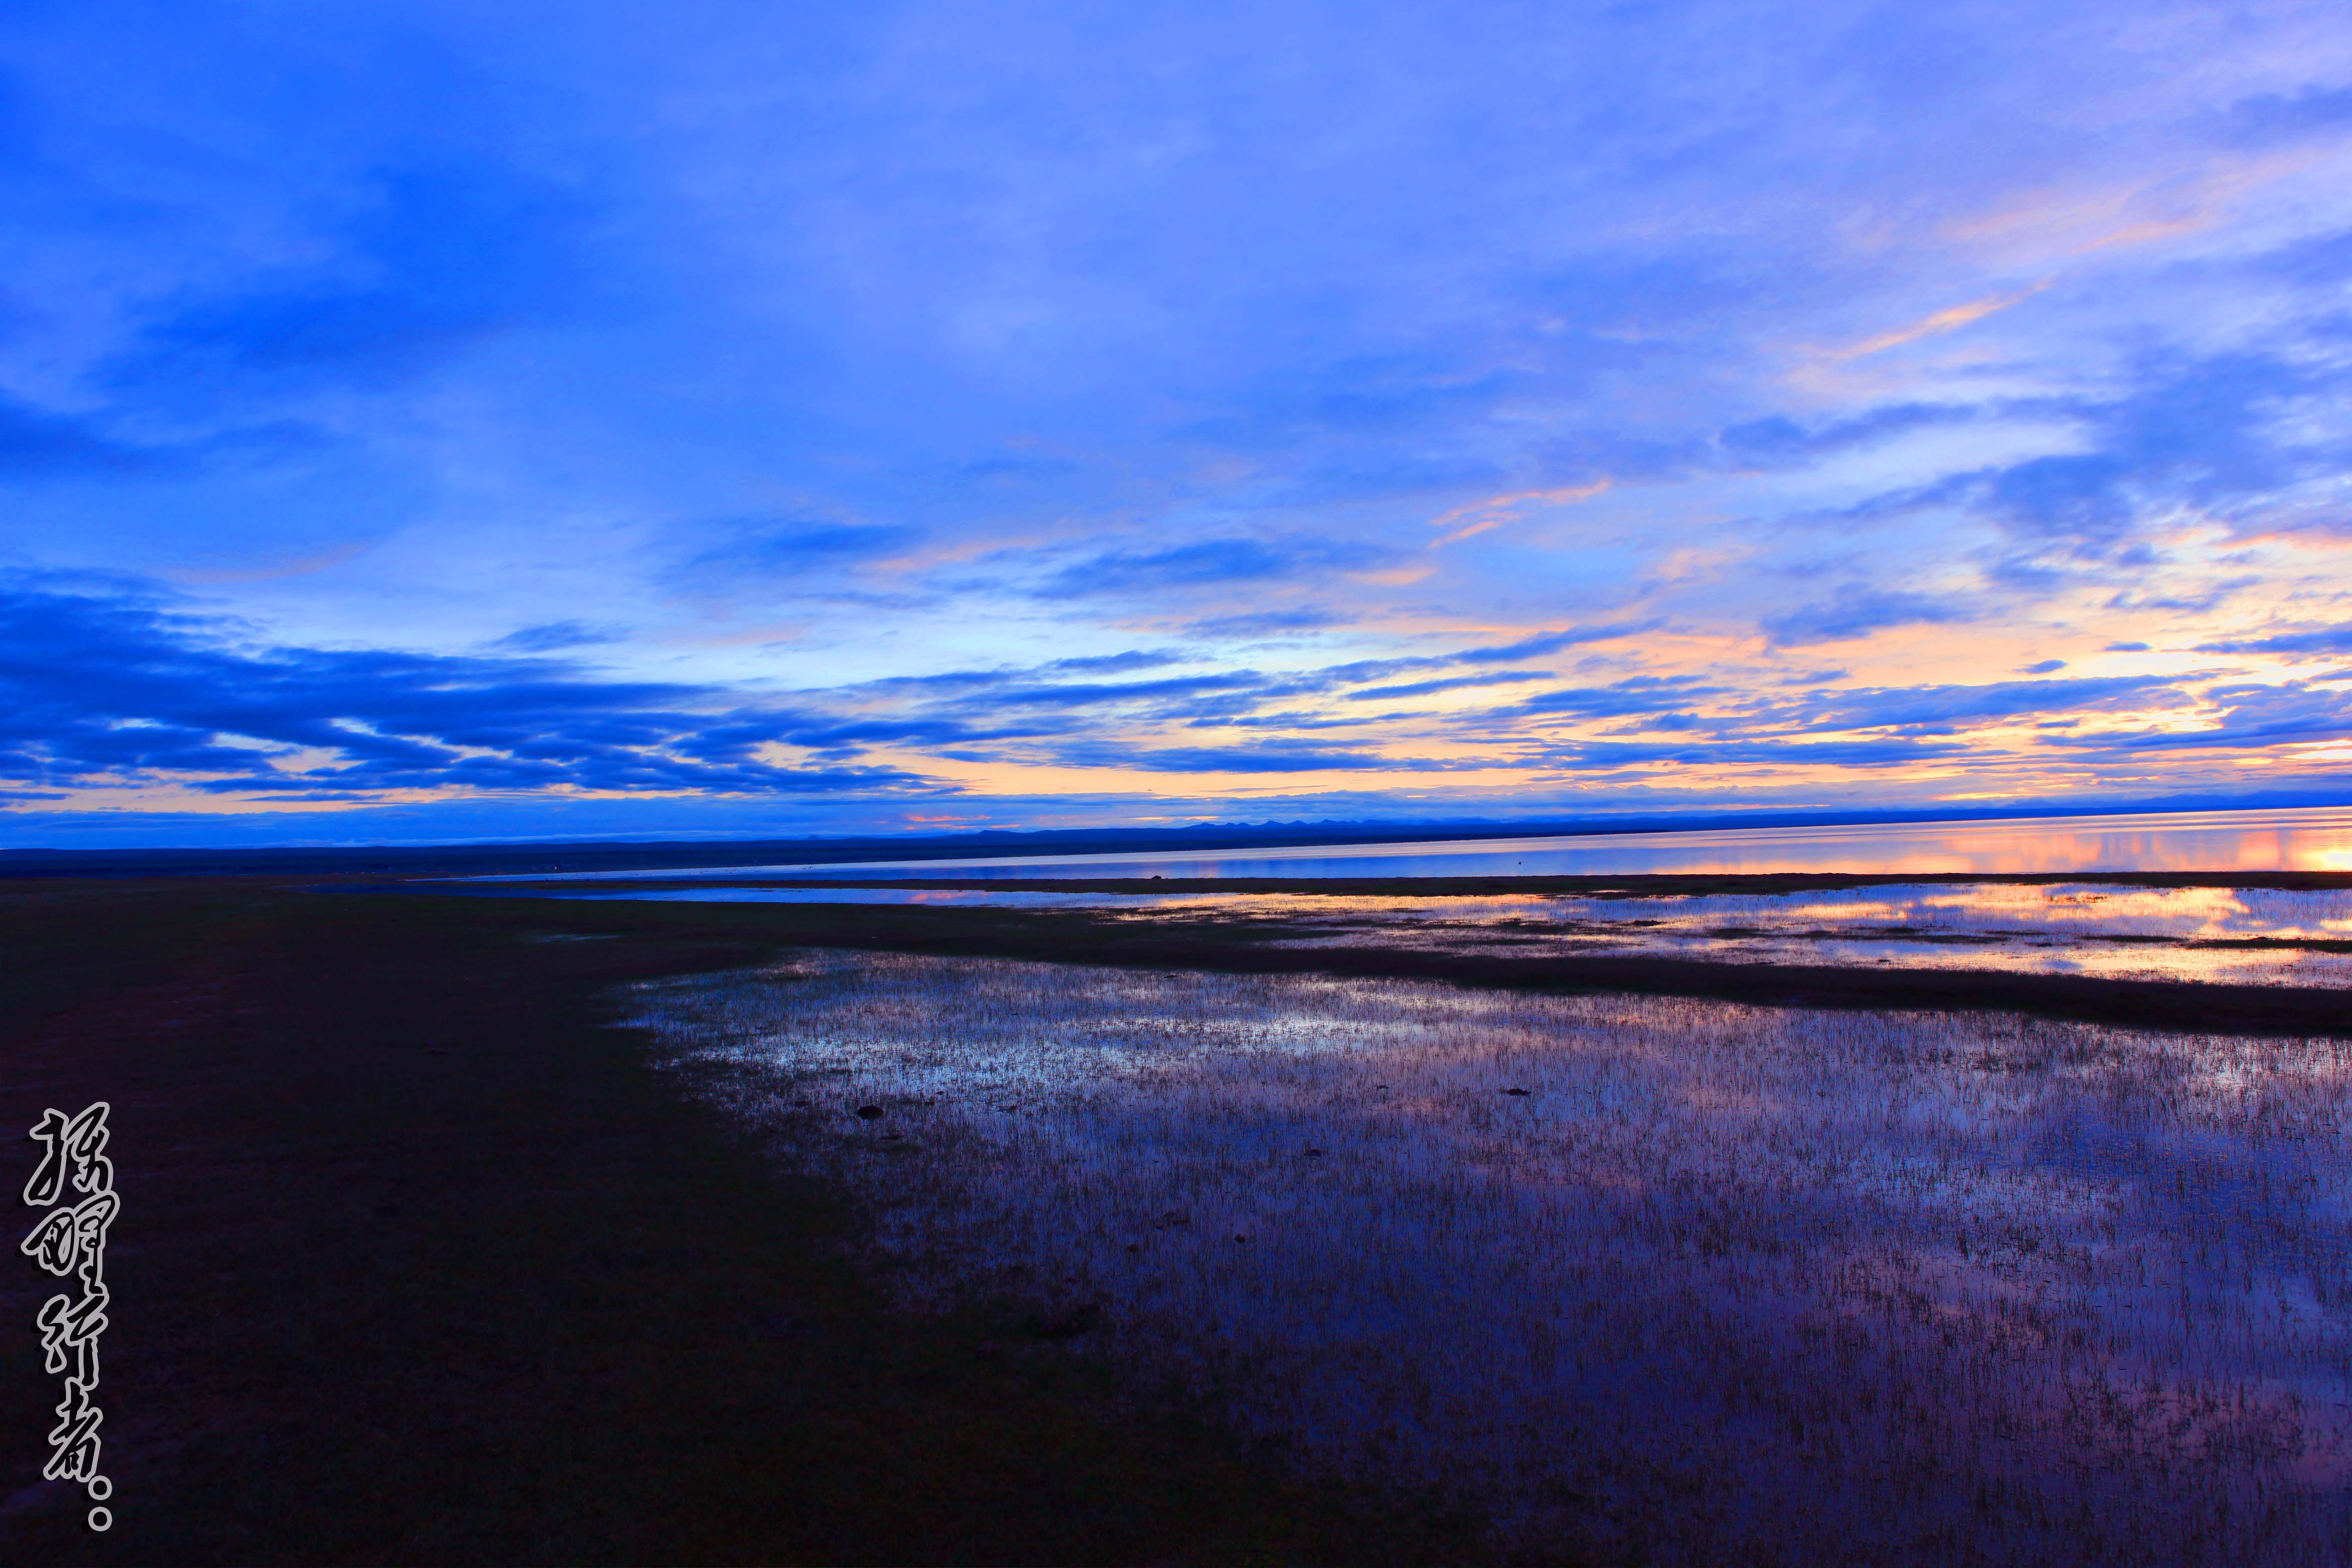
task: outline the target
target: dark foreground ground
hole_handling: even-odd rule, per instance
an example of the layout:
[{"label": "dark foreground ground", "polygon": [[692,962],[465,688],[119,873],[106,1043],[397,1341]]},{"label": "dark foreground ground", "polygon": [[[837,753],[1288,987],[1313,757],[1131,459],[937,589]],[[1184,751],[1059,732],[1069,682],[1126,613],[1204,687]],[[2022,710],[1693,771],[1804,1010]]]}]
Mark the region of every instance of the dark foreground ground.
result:
[{"label": "dark foreground ground", "polygon": [[1476,1560],[1465,1526],[1412,1506],[1286,1484],[1272,1460],[1185,1416],[1118,1417],[1082,1348],[979,1356],[977,1343],[1021,1332],[982,1312],[943,1322],[894,1319],[837,1248],[857,1219],[834,1195],[777,1177],[645,1064],[638,1037],[605,1027],[604,989],[625,979],[758,961],[775,943],[756,923],[632,917],[614,941],[543,941],[574,925],[539,904],[308,894],[262,882],[0,883],[0,1203],[16,1215],[39,1110],[110,1100],[121,1216],[105,1259],[114,1301],[100,1390],[115,1527],[89,1534],[79,1493],[37,1484],[58,1383],[41,1371],[30,1321],[53,1283],[11,1249],[0,1260],[0,1563],[1424,1563]]},{"label": "dark foreground ground", "polygon": [[[30,1320],[50,1282],[26,1260],[0,1254],[0,1562],[1454,1563],[1480,1561],[1472,1525],[1416,1503],[1286,1482],[1276,1459],[1185,1414],[1114,1415],[1107,1375],[1076,1345],[979,1355],[981,1341],[1022,1344],[1019,1320],[982,1306],[945,1321],[892,1317],[845,1255],[857,1232],[854,1197],[781,1177],[646,1062],[641,1038],[607,1027],[610,987],[637,977],[747,965],[798,943],[1225,969],[1340,969],[1544,989],[1629,989],[1819,1006],[2000,1007],[2154,1027],[2352,1033],[2344,994],[1993,975],[1452,956],[1406,951],[1271,948],[1277,925],[1138,925],[1066,913],[436,897],[244,880],[0,883],[0,1124],[22,1131],[47,1107],[110,1100],[121,1217],[107,1255],[114,1303],[101,1386],[116,1528],[89,1536],[79,1496],[36,1482],[58,1384],[40,1371]],[[12,1208],[35,1145],[0,1134],[0,1206]]]}]

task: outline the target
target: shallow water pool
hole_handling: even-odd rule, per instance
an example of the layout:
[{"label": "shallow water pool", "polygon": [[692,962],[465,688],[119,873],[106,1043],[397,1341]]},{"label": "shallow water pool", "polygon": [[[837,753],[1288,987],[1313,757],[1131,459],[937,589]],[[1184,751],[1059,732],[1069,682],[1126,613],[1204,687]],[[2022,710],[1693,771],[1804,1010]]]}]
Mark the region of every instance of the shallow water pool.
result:
[{"label": "shallow water pool", "polygon": [[1451,1491],[1522,1542],[1584,1541],[1662,1562],[2338,1563],[2352,1559],[2352,1155],[2347,1043],[2162,1035],[1989,1016],[1803,1011],[1684,999],[1527,997],[1411,982],[1122,972],[1055,965],[811,952],[774,969],[639,987],[631,1006],[672,1057],[721,1068],[719,1094],[795,1165],[839,1176],[871,1201],[911,1303],[1004,1293],[1096,1327],[1075,1341],[1214,1400],[1246,1428],[1288,1439],[1302,1465]]}]

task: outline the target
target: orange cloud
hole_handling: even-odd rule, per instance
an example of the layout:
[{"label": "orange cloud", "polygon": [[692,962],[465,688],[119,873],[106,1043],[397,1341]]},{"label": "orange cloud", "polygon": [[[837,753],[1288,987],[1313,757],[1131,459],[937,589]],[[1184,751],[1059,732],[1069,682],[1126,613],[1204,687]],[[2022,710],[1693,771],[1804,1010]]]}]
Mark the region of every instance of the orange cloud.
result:
[{"label": "orange cloud", "polygon": [[1344,574],[1351,580],[1379,586],[1405,586],[1423,580],[1433,574],[1435,568],[1406,566]]},{"label": "orange cloud", "polygon": [[2048,279],[2025,289],[1989,297],[1940,310],[1903,328],[1874,337],[1831,354],[1829,358],[1841,361],[1860,358],[1924,339],[1953,331],[2017,305],[2051,286]]},{"label": "orange cloud", "polygon": [[1518,519],[1532,507],[1570,505],[1585,501],[1611,488],[1614,481],[1604,478],[1589,486],[1518,493],[1490,497],[1458,507],[1432,520],[1432,527],[1452,530],[1431,543],[1433,549]]},{"label": "orange cloud", "polygon": [[2231,198],[2310,167],[2322,154],[2306,149],[2284,151],[2260,157],[2221,160],[2200,170],[2138,185],[2078,193],[2044,190],[2027,193],[2004,209],[1945,225],[1945,236],[1964,243],[2021,243],[2054,255],[2080,256],[2113,247],[2148,244],[2210,228],[2223,219]]}]

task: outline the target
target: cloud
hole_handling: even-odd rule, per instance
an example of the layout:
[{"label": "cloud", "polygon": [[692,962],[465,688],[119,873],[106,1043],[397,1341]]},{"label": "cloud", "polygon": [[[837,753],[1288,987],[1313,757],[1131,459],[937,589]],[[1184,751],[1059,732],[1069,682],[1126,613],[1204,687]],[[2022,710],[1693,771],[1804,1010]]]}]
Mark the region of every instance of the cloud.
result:
[{"label": "cloud", "polygon": [[2264,637],[2201,643],[2197,645],[2197,652],[2237,653],[2256,653],[2294,655],[2330,655],[2352,653],[2352,622],[2296,632],[2282,632]]},{"label": "cloud", "polygon": [[1431,526],[1446,530],[1431,547],[1435,548],[1465,539],[1522,518],[1531,510],[1576,505],[1610,490],[1615,481],[1603,477],[1581,485],[1496,496],[1457,507],[1433,519]]},{"label": "cloud", "polygon": [[1421,712],[1356,713],[1327,716],[1306,710],[1290,709],[1253,715],[1204,716],[1187,721],[1188,727],[1203,728],[1232,727],[1248,729],[1271,729],[1302,733],[1388,724],[1423,717]]},{"label": "cloud", "polygon": [[2180,706],[2185,701],[2173,682],[2159,676],[2115,676],[1962,685],[1853,688],[1814,694],[1785,703],[1758,707],[1757,716],[1816,732],[1896,727],[1963,724],[2072,710]]},{"label": "cloud", "polygon": [[2352,129],[2352,87],[2325,88],[2308,85],[2292,95],[2273,92],[2242,98],[2231,105],[2226,117],[2227,139],[2242,145],[2263,146]]},{"label": "cloud", "polygon": [[2018,673],[2032,675],[2047,674],[2066,667],[2067,661],[2053,658],[2021,667]]},{"label": "cloud", "polygon": [[1347,701],[1374,701],[1428,695],[1451,690],[1517,684],[1556,678],[1551,671],[1524,670],[1496,672],[1486,674],[1367,688],[1347,694]]},{"label": "cloud", "polygon": [[2327,378],[2270,353],[2241,351],[2196,358],[2151,356],[2127,368],[2132,385],[2116,398],[2077,403],[2073,412],[2095,443],[2090,452],[2038,457],[1992,471],[1977,481],[1973,496],[1978,507],[2023,537],[2065,544],[2087,557],[2111,552],[2140,530],[2142,518],[2172,504],[2226,505],[2336,465],[2336,454],[2296,439],[2278,417],[2293,401],[2318,391]]},{"label": "cloud", "polygon": [[1118,674],[1139,669],[1160,667],[1188,662],[1182,655],[1159,651],[1130,650],[1114,654],[1066,658],[1053,661],[1043,668],[1100,674]]},{"label": "cloud", "polygon": [[2074,751],[2105,752],[2125,756],[2167,751],[2267,748],[2284,745],[2320,743],[2352,738],[2352,692],[2322,691],[2299,683],[2281,686],[2252,685],[2210,688],[2203,695],[2219,711],[2213,721],[2190,727],[2052,735],[2040,737],[2042,746]]},{"label": "cloud", "polygon": [[576,620],[565,620],[520,628],[487,644],[489,648],[509,652],[530,653],[552,653],[572,648],[616,643],[627,633],[625,626],[595,625]]},{"label": "cloud", "polygon": [[133,586],[18,577],[0,581],[0,778],[32,788],[171,781],[198,792],[324,800],[362,799],[394,790],[680,791],[756,794],[905,789],[923,781],[898,769],[800,768],[757,758],[757,745],[784,736],[789,720],[747,708],[725,690],[677,684],[588,680],[549,660],[246,645],[238,629]]},{"label": "cloud", "polygon": [[1109,551],[1067,566],[1049,578],[1039,591],[1047,598],[1071,598],[1184,590],[1360,570],[1391,559],[1391,552],[1372,545],[1311,538],[1266,539],[1228,537],[1143,551]]},{"label": "cloud", "polygon": [[1974,619],[1971,612],[1949,600],[1897,591],[1875,590],[1856,582],[1841,589],[1832,600],[1763,618],[1761,624],[1775,646],[1792,647],[1857,639],[1886,628],[1916,624],[1947,624]]},{"label": "cloud", "polygon": [[2013,465],[1990,476],[1981,491],[1981,507],[2020,532],[2046,538],[2061,538],[2079,544],[2110,541],[2131,529],[2137,514],[2118,484],[2134,470],[2123,458],[2106,454],[2041,457]]},{"label": "cloud", "polygon": [[1906,326],[1873,337],[1838,351],[1830,357],[1838,360],[1863,358],[1927,338],[1954,331],[2019,304],[2049,286],[2045,283],[2029,288],[1991,296],[1939,309]]},{"label": "cloud", "polygon": [[1341,770],[1352,771],[1421,770],[1427,765],[1412,760],[1393,760],[1374,752],[1300,741],[1267,741],[1224,747],[1119,748],[1091,745],[1055,747],[1053,759],[1064,765],[1139,769],[1150,772],[1272,774]]},{"label": "cloud", "polygon": [[1872,494],[1844,505],[1805,508],[1790,512],[1784,520],[1795,524],[1829,525],[1834,527],[1898,523],[1910,520],[1921,513],[1965,506],[1980,495],[1987,473],[1974,469]]},{"label": "cloud", "polygon": [[[2042,735],[2039,750],[2095,759],[2307,743],[2352,734],[2352,695],[2321,688],[2236,685],[2200,697],[2156,676],[2022,680],[1975,685],[1821,689],[1767,697],[1694,675],[1629,677],[1606,685],[1545,691],[1500,709],[1444,717],[1454,754],[1442,760],[1369,746],[1313,738],[1347,720],[1308,711],[1249,711],[1301,693],[1370,699],[1552,679],[1542,670],[1503,670],[1367,687],[1385,668],[1462,666],[1453,656],[1354,663],[1292,673],[1231,671],[1139,680],[1068,679],[1161,668],[1178,659],[1148,650],[875,682],[753,702],[719,686],[597,680],[546,656],[460,656],[277,646],[134,583],[16,578],[0,591],[0,787],[16,793],[169,780],[197,793],[320,804],[405,794],[592,793],[861,798],[937,790],[914,771],[858,762],[876,747],[1000,767],[1075,767],[1162,774],[1436,774],[1483,769],[1822,768],[1884,771],[1988,754],[1971,728],[2021,720],[2077,727]],[[2199,727],[2084,733],[2073,716],[2168,711]],[[1262,740],[1171,747],[1166,725],[1268,730]],[[1601,735],[1553,738],[1546,725],[1626,721]]]},{"label": "cloud", "polygon": [[2341,284],[2352,272],[2352,228],[2314,236],[2302,236],[2272,251],[2256,264],[2261,270],[2306,288],[2324,288]]},{"label": "cloud", "polygon": [[1513,712],[1527,715],[1557,714],[1592,718],[1658,714],[1675,711],[1705,699],[1727,695],[1727,688],[1705,684],[1695,678],[1633,677],[1605,686],[1565,689],[1532,696],[1515,706]]},{"label": "cloud", "polygon": [[1785,415],[1775,415],[1727,428],[1717,435],[1717,444],[1738,465],[1787,467],[1918,430],[1970,423],[1985,418],[1988,411],[1974,406],[1908,402],[1872,409],[1861,414],[1806,426]]},{"label": "cloud", "polygon": [[[2136,566],[2147,522],[2184,506],[2230,508],[2296,482],[2339,472],[2347,449],[2285,417],[2299,402],[2352,386],[2352,375],[2261,350],[2201,355],[2147,353],[2117,369],[2116,391],[2106,396],[2070,395],[2021,401],[1983,412],[2074,427],[2078,449],[1975,466],[1879,491],[1845,505],[1796,511],[1789,520],[1836,525],[1895,525],[1941,508],[1967,509],[1993,521],[2016,538],[2074,561]],[[1749,438],[1777,456],[1791,455],[1813,439],[1790,421],[1767,422]],[[2059,580],[2046,562],[2011,560],[2000,569],[2014,581],[2041,574],[2045,589]]]},{"label": "cloud", "polygon": [[175,457],[167,451],[117,439],[89,420],[47,413],[0,394],[0,480],[82,476],[125,476],[148,473],[172,465]]},{"label": "cloud", "polygon": [[1352,618],[1321,607],[1291,610],[1252,612],[1210,618],[1191,622],[1184,630],[1192,634],[1211,639],[1233,639],[1276,636],[1284,632],[1313,631],[1349,624]]},{"label": "cloud", "polygon": [[1110,706],[1197,695],[1202,694],[1261,689],[1272,684],[1255,671],[1241,670],[1133,682],[1067,682],[1039,678],[1069,665],[1054,664],[1028,669],[983,672],[948,672],[928,676],[890,677],[866,684],[850,691],[888,696],[929,696],[986,705],[989,708]]},{"label": "cloud", "polygon": [[920,543],[920,532],[906,526],[787,518],[737,518],[679,530],[679,538],[693,541],[688,554],[670,570],[673,580],[719,590],[748,579],[767,582],[835,571],[841,568],[903,552]]},{"label": "cloud", "polygon": [[107,378],[119,391],[137,394],[170,388],[176,400],[201,390],[281,391],[338,383],[381,391],[429,371],[465,349],[513,326],[562,312],[573,290],[574,257],[587,210],[579,193],[480,159],[459,163],[393,165],[373,171],[350,193],[344,212],[319,225],[316,261],[257,272],[241,287],[225,291],[189,290],[153,303],[135,346],[112,361]]},{"label": "cloud", "polygon": [[1909,737],[1886,737],[1842,741],[1809,741],[1772,739],[1711,739],[1691,742],[1637,743],[1603,740],[1570,742],[1552,748],[1549,755],[1557,763],[1601,768],[1650,767],[1664,764],[1696,767],[1760,765],[1800,768],[1881,768],[1914,766],[1966,755],[1968,747],[1953,742]]},{"label": "cloud", "polygon": [[1635,622],[1622,622],[1539,633],[1505,644],[1465,649],[1446,656],[1446,662],[1500,663],[1541,656],[1570,647],[1638,636],[1664,623],[1656,618]]}]

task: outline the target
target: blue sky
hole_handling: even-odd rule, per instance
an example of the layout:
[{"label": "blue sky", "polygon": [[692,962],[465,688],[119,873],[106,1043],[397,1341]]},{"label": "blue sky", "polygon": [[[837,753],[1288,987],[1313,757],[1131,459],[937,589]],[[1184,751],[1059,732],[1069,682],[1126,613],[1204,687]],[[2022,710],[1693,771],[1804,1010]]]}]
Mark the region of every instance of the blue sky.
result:
[{"label": "blue sky", "polygon": [[2334,5],[1075,5],[523,4],[5,7],[0,23],[0,844],[660,831],[784,832],[1310,817],[1552,816],[1754,805],[1896,806],[2352,791],[2352,25]]}]

